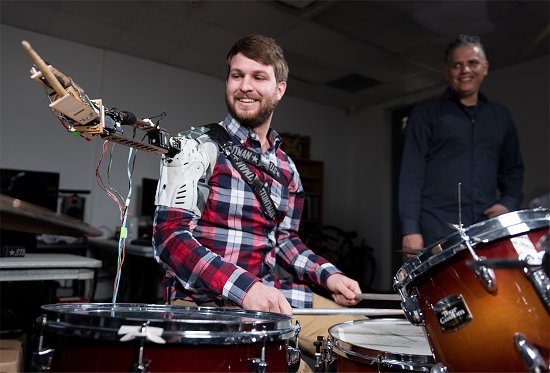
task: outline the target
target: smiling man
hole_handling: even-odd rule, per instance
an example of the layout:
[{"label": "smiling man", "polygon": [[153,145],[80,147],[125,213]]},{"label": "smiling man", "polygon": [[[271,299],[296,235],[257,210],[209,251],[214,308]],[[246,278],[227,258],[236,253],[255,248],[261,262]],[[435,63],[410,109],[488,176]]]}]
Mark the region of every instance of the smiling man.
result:
[{"label": "smiling man", "polygon": [[[272,38],[254,34],[240,40],[230,50],[227,57],[226,103],[229,113],[223,121],[184,132],[171,141],[179,141],[182,150],[175,156],[163,156],[157,194],[153,244],[157,261],[166,269],[166,300],[172,304],[211,306],[236,306],[246,309],[281,313],[291,315],[293,307],[304,308],[316,307],[331,308],[357,304],[356,295],[361,292],[357,282],[345,276],[340,270],[305,246],[298,235],[301,214],[304,202],[304,190],[295,164],[281,148],[281,138],[271,126],[274,111],[287,89],[288,67],[281,48]],[[329,326],[350,319],[346,317],[328,317],[320,322],[302,316],[301,344],[311,351],[315,349],[313,343],[319,335],[326,335]],[[276,264],[290,273],[299,283],[282,281],[275,271]],[[332,294],[333,301],[314,294],[308,284],[322,287]]]},{"label": "smiling man", "polygon": [[[489,64],[479,38],[462,34],[450,44],[445,53],[445,64],[444,73],[449,86],[443,94],[415,105],[406,126],[399,185],[399,210],[402,233],[402,248],[407,253],[415,253],[454,232],[450,224],[459,224],[459,210],[464,227],[520,208],[522,200],[523,164],[516,127],[508,109],[490,100],[480,92],[480,87],[489,70]],[[457,195],[459,182],[461,195]]]}]

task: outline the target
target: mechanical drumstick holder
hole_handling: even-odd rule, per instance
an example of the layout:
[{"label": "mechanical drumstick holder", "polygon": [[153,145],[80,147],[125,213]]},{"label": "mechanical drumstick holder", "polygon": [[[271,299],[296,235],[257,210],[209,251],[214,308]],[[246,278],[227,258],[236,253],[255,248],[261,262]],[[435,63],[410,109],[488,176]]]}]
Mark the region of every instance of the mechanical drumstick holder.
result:
[{"label": "mechanical drumstick holder", "polygon": [[[21,44],[33,62],[36,68],[31,68],[31,78],[46,87],[49,95],[53,97],[50,107],[63,123],[69,132],[87,134],[91,136],[99,136],[107,140],[143,151],[159,154],[177,153],[181,150],[179,140],[171,138],[167,131],[154,124],[149,119],[139,120],[132,113],[119,111],[115,108],[107,109],[103,106],[101,99],[91,100],[77,84],[71,79],[50,65],[46,64],[26,40]],[[129,125],[146,133],[148,142],[125,136],[121,125]]]}]

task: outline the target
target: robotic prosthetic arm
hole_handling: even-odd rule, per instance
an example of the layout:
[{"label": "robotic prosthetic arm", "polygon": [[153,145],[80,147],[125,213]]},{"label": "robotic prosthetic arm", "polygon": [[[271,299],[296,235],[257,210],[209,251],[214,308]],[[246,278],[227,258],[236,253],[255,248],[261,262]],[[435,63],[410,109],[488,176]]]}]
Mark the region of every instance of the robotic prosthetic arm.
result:
[{"label": "robotic prosthetic arm", "polygon": [[207,185],[207,181],[212,174],[218,154],[218,149],[216,144],[210,140],[203,142],[198,139],[186,137],[176,137],[169,140],[179,142],[180,152],[172,156],[166,154],[162,156],[160,177],[157,192],[155,204],[164,206],[184,209],[193,212],[196,216],[200,217],[209,194],[209,189]]}]

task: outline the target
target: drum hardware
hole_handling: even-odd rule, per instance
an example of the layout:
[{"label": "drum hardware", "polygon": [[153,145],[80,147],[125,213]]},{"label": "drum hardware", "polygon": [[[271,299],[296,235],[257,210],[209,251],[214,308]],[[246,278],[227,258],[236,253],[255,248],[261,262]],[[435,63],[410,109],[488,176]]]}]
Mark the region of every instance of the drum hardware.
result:
[{"label": "drum hardware", "polygon": [[424,325],[424,315],[419,305],[417,296],[415,295],[409,296],[405,295],[405,291],[403,289],[399,289],[402,299],[401,306],[404,312],[406,317],[410,323],[416,326],[420,326]]},{"label": "drum hardware", "polygon": [[296,319],[295,330],[295,347],[288,346],[287,349],[288,373],[296,373],[299,369],[301,357],[301,353],[299,347],[299,335],[301,328],[300,322]]},{"label": "drum hardware", "polygon": [[514,336],[514,343],[523,360],[525,363],[528,372],[548,372],[549,368],[548,364],[546,364],[543,358],[538,350],[535,346],[530,343],[524,335],[520,333],[516,333]]},{"label": "drum hardware", "polygon": [[550,279],[548,274],[541,268],[533,271],[527,271],[527,275],[529,279],[533,285],[538,295],[545,307],[547,312],[550,314]]},{"label": "drum hardware", "polygon": [[491,268],[504,269],[523,269],[524,272],[529,279],[547,310],[550,314],[550,278],[541,267],[542,261],[531,257],[530,258],[520,259],[494,259],[480,258],[480,261],[467,261],[466,264],[471,268],[480,265]]},{"label": "drum hardware", "polygon": [[328,371],[343,372],[352,371],[357,372],[361,371],[390,372],[405,371],[430,372],[435,362],[433,354],[423,329],[412,325],[403,319],[371,319],[367,320],[357,320],[340,323],[330,328],[327,344],[328,353],[325,355]]},{"label": "drum hardware", "polygon": [[[432,369],[433,373],[451,371],[548,371],[550,358],[550,278],[543,268],[545,251],[541,239],[547,238],[550,219],[550,209],[533,209],[512,212],[474,224],[424,249],[410,261],[405,262],[394,277],[394,288],[402,297],[402,306],[408,319],[414,324],[419,319],[425,332],[436,362]],[[498,291],[489,295],[487,290],[479,285],[475,270],[476,265],[492,269],[498,277]],[[466,321],[464,310],[469,310],[472,320]],[[447,307],[442,302],[436,314],[438,302],[446,301]],[[460,304],[455,308],[455,301]]]},{"label": "drum hardware", "polygon": [[448,371],[448,367],[441,363],[437,363],[433,365],[430,370],[430,373],[447,373]]},{"label": "drum hardware", "polygon": [[[138,373],[146,372],[150,372],[150,368],[151,360],[144,360],[144,345],[147,338],[147,330],[149,323],[147,320],[140,328],[139,344],[138,351],[138,361],[134,364],[133,368],[133,372]],[[123,340],[134,339],[134,337],[125,338],[130,335],[127,334],[121,338],[121,342]],[[122,327],[119,331],[119,334],[123,334],[121,332]]]},{"label": "drum hardware", "polygon": [[385,309],[363,308],[327,308],[323,309],[319,308],[318,309],[312,308],[296,308],[292,310],[294,315],[324,315],[322,316],[331,315],[352,315],[375,316],[390,316],[403,315],[403,309]]},{"label": "drum hardware", "polygon": [[166,305],[92,303],[72,304],[43,305],[45,316],[41,321],[45,343],[56,350],[51,361],[51,369],[43,371],[100,372],[127,372],[133,369],[138,372],[160,371],[165,372],[228,371],[251,371],[251,356],[257,357],[257,364],[252,367],[253,371],[265,372],[268,366],[271,371],[289,371],[288,349],[289,341],[295,334],[295,329],[289,316],[276,313],[212,307],[177,307]]},{"label": "drum hardware", "polygon": [[315,357],[314,372],[318,373],[330,372],[334,370],[330,368],[333,361],[329,356],[327,346],[327,342],[323,336],[317,336],[317,340],[313,342],[316,348]]},{"label": "drum hardware", "polygon": [[262,341],[262,347],[260,351],[260,358],[250,358],[251,366],[250,372],[261,373],[267,373],[268,364],[265,357],[266,353],[266,348],[267,334],[264,328],[261,334],[260,338]]},{"label": "drum hardware", "polygon": [[313,343],[315,347],[315,360],[314,371],[317,372],[322,372],[323,370],[323,361],[322,357],[321,348],[323,344],[323,337],[321,336],[317,336],[317,339]]},{"label": "drum hardware", "polygon": [[473,267],[475,276],[481,284],[485,290],[493,294],[495,294],[497,290],[496,277],[493,269],[486,266],[482,264],[487,258],[483,257],[479,257],[475,252],[471,244],[470,237],[466,233],[461,223],[458,231],[461,237],[469,251],[473,259],[474,263],[477,263]]},{"label": "drum hardware", "polygon": [[53,355],[55,351],[54,349],[48,349],[44,350],[43,347],[44,338],[43,333],[45,325],[46,327],[47,320],[46,315],[43,315],[37,325],[39,328],[39,336],[37,350],[36,352],[33,352],[31,360],[31,368],[33,372],[51,372],[52,363]]}]

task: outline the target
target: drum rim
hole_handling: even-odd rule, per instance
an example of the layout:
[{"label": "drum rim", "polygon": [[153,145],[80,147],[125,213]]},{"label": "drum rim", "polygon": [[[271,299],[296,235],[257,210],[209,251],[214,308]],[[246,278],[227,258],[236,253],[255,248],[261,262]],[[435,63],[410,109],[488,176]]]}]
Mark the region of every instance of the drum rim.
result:
[{"label": "drum rim", "polygon": [[[274,313],[233,308],[201,307],[185,307],[174,305],[162,305],[131,303],[123,303],[115,304],[116,315],[106,315],[114,306],[110,303],[88,303],[72,304],[50,304],[41,306],[45,313],[37,319],[37,324],[43,328],[62,335],[83,337],[88,339],[111,340],[119,340],[122,336],[117,333],[121,326],[141,326],[145,323],[152,327],[159,327],[163,329],[161,337],[169,343],[198,344],[221,344],[254,343],[264,338],[268,341],[275,341],[288,339],[294,336],[295,332],[290,316]],[[211,319],[167,319],[159,317],[158,313],[146,315],[147,311],[166,312],[180,311],[174,314],[182,316],[195,312],[212,317]],[[125,312],[143,313],[142,317],[137,316],[125,317]],[[237,317],[232,320],[219,320],[222,315],[232,315]],[[236,320],[240,317],[249,318],[251,320]]]},{"label": "drum rim", "polygon": [[[330,349],[338,355],[353,361],[359,362],[364,364],[367,361],[373,363],[380,363],[385,367],[428,372],[435,363],[433,355],[410,354],[387,351],[383,351],[372,348],[356,345],[341,339],[333,335],[333,330],[338,327],[346,326],[355,324],[378,323],[386,322],[391,323],[401,323],[417,328],[422,328],[412,324],[405,319],[393,318],[382,318],[378,319],[352,320],[336,324],[330,327],[328,331],[328,344]],[[426,346],[430,346],[426,335]],[[366,354],[371,353],[371,355]]]},{"label": "drum rim", "polygon": [[[482,243],[486,244],[502,238],[514,236],[532,231],[538,229],[550,226],[550,209],[544,208],[537,208],[514,211],[482,221],[472,225],[465,229],[465,233],[469,236],[472,241],[472,248]],[[394,277],[394,289],[397,291],[406,287],[418,277],[432,268],[436,265],[449,259],[458,253],[467,250],[459,233],[455,232],[443,239],[425,248],[416,256],[401,267]]]}]

